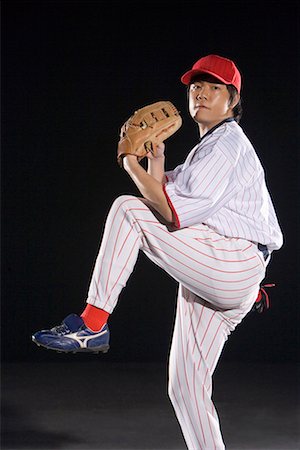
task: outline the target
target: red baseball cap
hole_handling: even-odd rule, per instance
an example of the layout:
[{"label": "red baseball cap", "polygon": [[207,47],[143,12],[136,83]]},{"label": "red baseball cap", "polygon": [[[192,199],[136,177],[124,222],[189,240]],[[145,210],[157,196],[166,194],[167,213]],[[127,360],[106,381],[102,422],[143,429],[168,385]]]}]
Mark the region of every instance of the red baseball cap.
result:
[{"label": "red baseball cap", "polygon": [[241,86],[241,75],[234,62],[232,60],[216,55],[212,54],[201,58],[197,61],[196,61],[191,70],[187,71],[181,78],[182,83],[188,85],[193,77],[199,74],[205,73],[210,75],[216,78],[221,81],[227,85],[231,84],[236,87],[237,90],[240,94]]}]

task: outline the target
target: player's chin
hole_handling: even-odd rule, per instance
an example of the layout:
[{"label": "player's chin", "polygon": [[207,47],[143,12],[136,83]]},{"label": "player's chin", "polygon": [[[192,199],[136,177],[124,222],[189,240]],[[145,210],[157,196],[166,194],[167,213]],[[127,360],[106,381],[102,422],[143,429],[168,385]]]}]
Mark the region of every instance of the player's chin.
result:
[{"label": "player's chin", "polygon": [[192,116],[195,122],[200,123],[198,124],[210,122],[211,119],[210,118],[208,114],[205,114],[205,112],[200,112],[198,111],[197,113]]}]

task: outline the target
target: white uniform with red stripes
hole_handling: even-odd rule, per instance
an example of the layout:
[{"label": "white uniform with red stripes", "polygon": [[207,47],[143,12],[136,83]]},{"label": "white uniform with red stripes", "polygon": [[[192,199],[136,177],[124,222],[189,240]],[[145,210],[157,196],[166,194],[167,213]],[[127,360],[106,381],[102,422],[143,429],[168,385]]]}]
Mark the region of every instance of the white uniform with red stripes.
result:
[{"label": "white uniform with red stripes", "polygon": [[227,337],[243,319],[253,306],[270,257],[266,261],[256,243],[265,244],[271,252],[280,248],[282,244],[282,235],[266,185],[262,166],[251,144],[240,126],[234,120],[226,120],[206,134],[190,153],[183,164],[168,172],[164,190],[176,218],[176,226],[170,230],[159,218],[157,213],[150,209],[142,198],[126,195],[117,198],[110,209],[90,285],[87,302],[111,313],[115,307],[119,296],[134,268],[140,250],[178,282],[177,310],[169,362],[169,394],[187,446],[189,450],[220,450],[225,449],[217,413],[211,398],[212,392],[212,376]]}]

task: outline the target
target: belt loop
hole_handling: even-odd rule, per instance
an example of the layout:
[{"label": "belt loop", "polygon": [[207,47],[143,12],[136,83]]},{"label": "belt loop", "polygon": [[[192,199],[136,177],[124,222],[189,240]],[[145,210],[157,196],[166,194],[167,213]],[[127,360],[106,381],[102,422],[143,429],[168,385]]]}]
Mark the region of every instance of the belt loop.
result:
[{"label": "belt loop", "polygon": [[259,250],[263,253],[264,259],[265,261],[269,256],[269,251],[266,245],[265,245],[258,243],[257,246]]}]

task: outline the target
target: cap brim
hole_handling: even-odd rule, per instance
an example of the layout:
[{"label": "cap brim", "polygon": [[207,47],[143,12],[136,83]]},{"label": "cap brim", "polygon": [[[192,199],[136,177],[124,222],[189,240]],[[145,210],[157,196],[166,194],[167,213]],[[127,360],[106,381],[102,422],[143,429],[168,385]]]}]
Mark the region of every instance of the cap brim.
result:
[{"label": "cap brim", "polygon": [[230,84],[230,83],[216,74],[210,71],[205,70],[191,70],[187,72],[181,77],[181,82],[186,85],[190,84],[191,81],[195,76],[203,74],[208,74],[212,76],[218,80],[226,84]]}]

